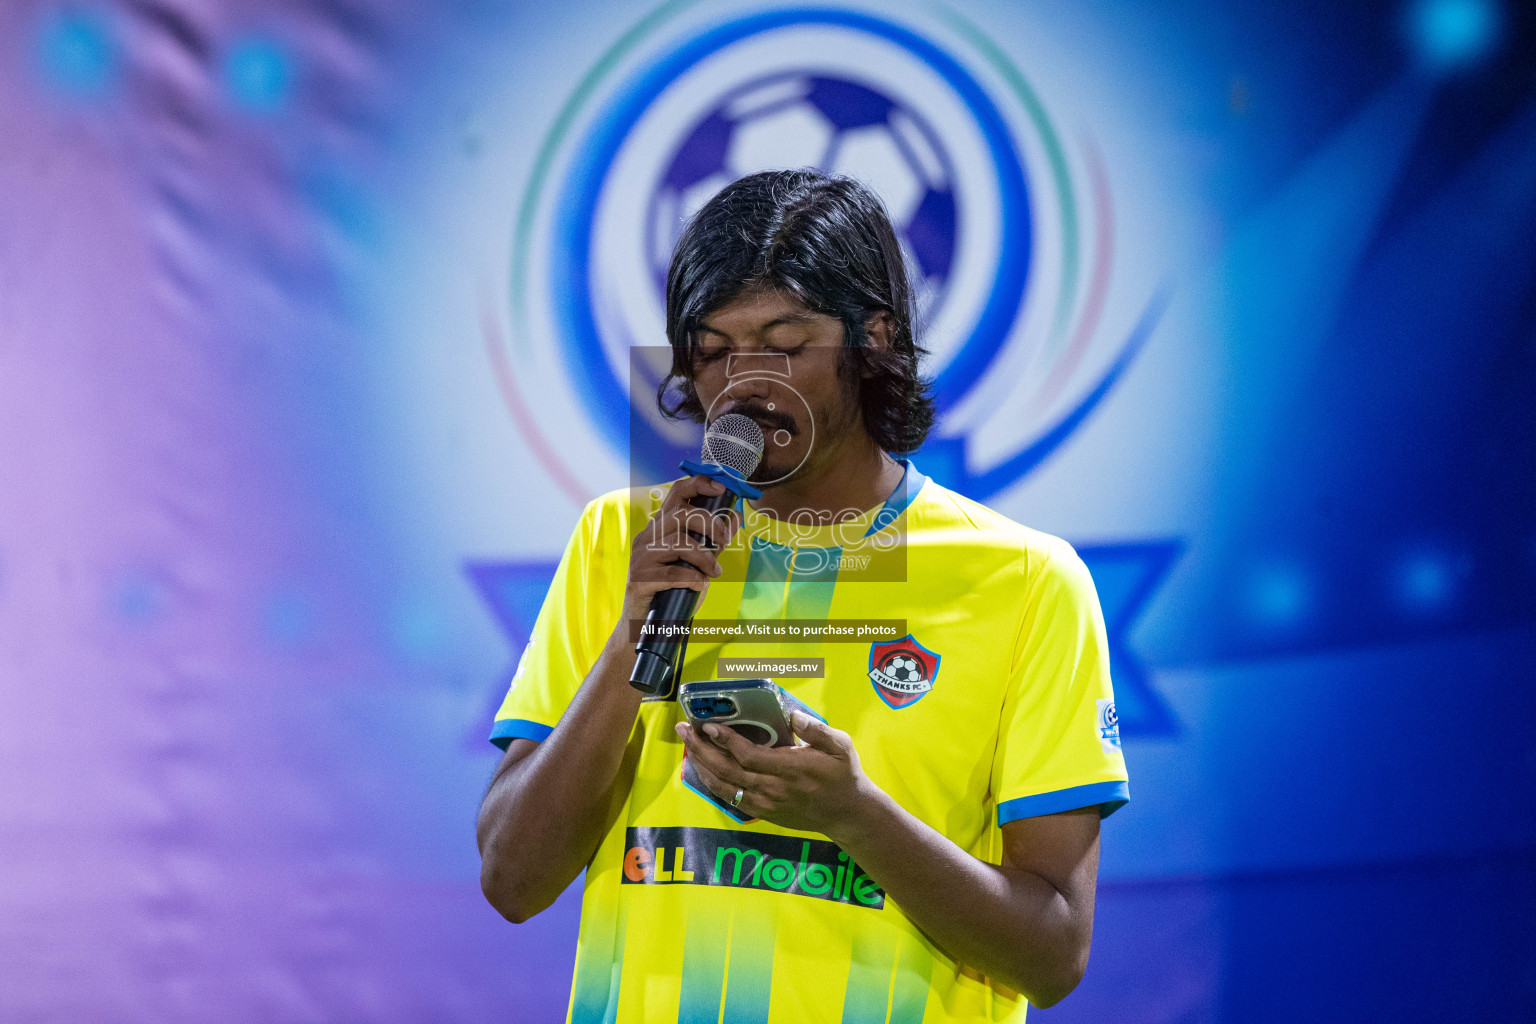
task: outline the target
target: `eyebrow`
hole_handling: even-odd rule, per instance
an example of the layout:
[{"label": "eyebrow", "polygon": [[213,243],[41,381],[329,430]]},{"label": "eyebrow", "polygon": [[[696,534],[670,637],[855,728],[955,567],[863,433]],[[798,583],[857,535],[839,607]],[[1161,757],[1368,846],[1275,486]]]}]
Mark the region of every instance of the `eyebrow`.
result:
[{"label": "eyebrow", "polygon": [[[779,326],[790,326],[810,322],[822,315],[809,310],[788,313],[765,322],[762,326],[764,330]],[[695,327],[695,332],[705,332],[722,337],[729,337],[725,333],[702,322]]]}]

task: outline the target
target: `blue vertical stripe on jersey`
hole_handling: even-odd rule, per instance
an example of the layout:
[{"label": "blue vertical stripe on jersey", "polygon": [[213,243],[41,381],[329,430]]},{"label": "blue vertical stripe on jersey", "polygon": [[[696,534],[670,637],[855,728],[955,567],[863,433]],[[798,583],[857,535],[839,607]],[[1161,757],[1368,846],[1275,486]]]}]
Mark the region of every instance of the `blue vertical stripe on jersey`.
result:
[{"label": "blue vertical stripe on jersey", "polygon": [[605,911],[597,911],[589,918],[584,912],[582,922],[569,1018],[570,1024],[614,1024],[617,1014],[625,937],[626,913],[621,906]]},{"label": "blue vertical stripe on jersey", "polygon": [[865,926],[854,935],[849,972],[846,985],[841,1024],[885,1024],[889,1012],[893,961],[895,957],[895,933],[887,927],[871,927]]},{"label": "blue vertical stripe on jersey", "polygon": [[721,1020],[733,1024],[767,1024],[770,1004],[776,934],[776,916],[760,907],[741,906],[736,909],[731,926],[724,998]]},{"label": "blue vertical stripe on jersey", "polygon": [[889,1024],[920,1024],[925,1016],[934,960],[933,955],[914,937],[909,935],[903,939],[892,985]]},{"label": "blue vertical stripe on jersey", "polygon": [[788,564],[793,549],[753,536],[745,580],[737,614],[738,618],[753,619],[779,618],[783,616],[786,597],[786,588],[790,573]]},{"label": "blue vertical stripe on jersey", "polygon": [[791,566],[793,573],[788,589],[785,618],[793,619],[825,619],[830,610],[842,555],[842,547],[824,548],[801,548],[796,551]]},{"label": "blue vertical stripe on jersey", "polygon": [[730,919],[728,912],[711,904],[694,907],[689,915],[685,932],[678,1024],[718,1024],[721,1018],[721,1005],[724,990]]}]

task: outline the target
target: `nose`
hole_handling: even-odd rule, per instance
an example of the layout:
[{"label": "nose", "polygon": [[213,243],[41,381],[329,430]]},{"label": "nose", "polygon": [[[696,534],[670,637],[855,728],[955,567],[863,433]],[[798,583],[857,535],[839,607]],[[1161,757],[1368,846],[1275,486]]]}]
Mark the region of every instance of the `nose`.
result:
[{"label": "nose", "polygon": [[739,403],[754,401],[762,402],[767,400],[774,384],[773,378],[759,374],[752,374],[728,379],[725,391],[725,397]]}]

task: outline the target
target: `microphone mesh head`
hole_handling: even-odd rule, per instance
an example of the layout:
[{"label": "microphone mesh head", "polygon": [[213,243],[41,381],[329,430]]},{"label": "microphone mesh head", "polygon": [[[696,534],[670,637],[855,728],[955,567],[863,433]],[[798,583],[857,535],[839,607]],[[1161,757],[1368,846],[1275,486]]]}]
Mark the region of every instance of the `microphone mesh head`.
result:
[{"label": "microphone mesh head", "polygon": [[748,479],[760,464],[763,455],[765,440],[761,427],[749,417],[738,413],[728,413],[717,418],[706,428],[701,453],[701,460],[730,468]]}]

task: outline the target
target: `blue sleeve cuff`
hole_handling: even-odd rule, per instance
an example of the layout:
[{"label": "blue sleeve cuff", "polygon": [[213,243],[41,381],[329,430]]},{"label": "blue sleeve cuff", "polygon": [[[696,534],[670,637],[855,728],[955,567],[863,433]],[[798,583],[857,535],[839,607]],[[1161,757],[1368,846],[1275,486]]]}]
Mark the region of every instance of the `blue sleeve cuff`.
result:
[{"label": "blue sleeve cuff", "polygon": [[1057,813],[1098,805],[1101,818],[1106,817],[1129,801],[1128,783],[1122,779],[1084,785],[1010,800],[997,804],[998,826],[1014,820]]},{"label": "blue sleeve cuff", "polygon": [[504,751],[508,748],[512,739],[520,737],[542,743],[552,732],[554,728],[530,720],[518,719],[495,720],[490,738],[491,742]]}]

